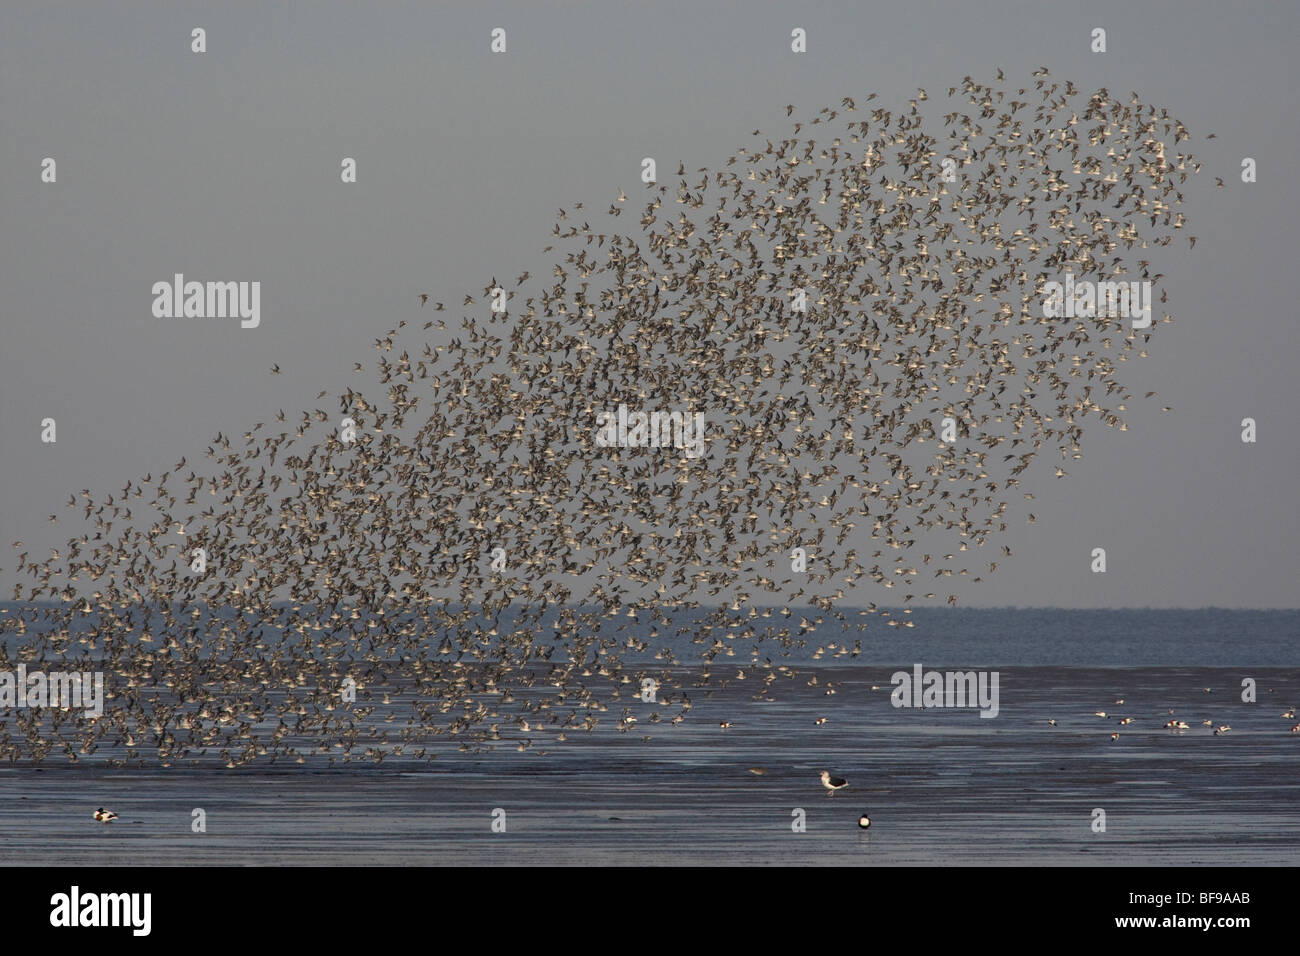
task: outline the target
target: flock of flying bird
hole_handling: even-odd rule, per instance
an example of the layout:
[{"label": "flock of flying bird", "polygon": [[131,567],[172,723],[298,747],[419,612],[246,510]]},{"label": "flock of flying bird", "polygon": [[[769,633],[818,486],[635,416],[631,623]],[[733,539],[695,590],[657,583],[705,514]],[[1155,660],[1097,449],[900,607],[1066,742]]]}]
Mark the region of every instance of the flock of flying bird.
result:
[{"label": "flock of flying bird", "polygon": [[[1160,321],[1138,332],[1123,317],[1044,318],[1042,284],[1064,278],[1160,282],[1151,259],[1185,229],[1182,188],[1197,168],[1183,124],[1132,94],[1086,93],[1039,70],[1020,86],[963,79],[939,109],[923,89],[899,112],[853,98],[798,120],[784,137],[760,134],[720,166],[645,184],[640,208],[623,192],[603,216],[561,208],[553,233],[554,267],[464,295],[459,326],[450,307],[419,294],[411,315],[374,341],[376,366],[339,394],[337,415],[318,407],[214,439],[202,467],[181,460],[103,495],[86,488],[67,499],[85,525],[43,561],[16,542],[20,580],[0,633],[5,661],[105,670],[109,701],[102,718],[56,709],[11,712],[0,718],[0,758],[38,761],[55,752],[75,761],[102,748],[135,765],[152,753],[163,766],[329,758],[329,762],[432,757],[431,742],[457,737],[466,751],[507,739],[523,750],[594,728],[606,712],[617,730],[686,719],[691,697],[742,679],[767,696],[800,677],[788,660],[830,616],[843,627],[910,626],[910,618],[872,605],[847,616],[845,595],[956,602],[937,585],[964,577],[978,582],[1011,553],[997,538],[1031,501],[1030,477],[1064,477],[1089,421],[1122,429],[1131,391],[1119,371],[1144,349]],[[677,410],[706,422],[705,451],[598,445],[596,415],[624,404],[634,411]],[[701,660],[678,661],[669,634],[700,645]]]}]

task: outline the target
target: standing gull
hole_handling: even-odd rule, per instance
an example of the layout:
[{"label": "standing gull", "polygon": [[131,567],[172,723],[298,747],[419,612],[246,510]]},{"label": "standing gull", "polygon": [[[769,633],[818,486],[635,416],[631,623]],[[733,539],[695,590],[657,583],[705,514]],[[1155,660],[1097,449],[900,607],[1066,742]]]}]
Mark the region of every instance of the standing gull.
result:
[{"label": "standing gull", "polygon": [[824,770],[821,773],[821,781],[823,785],[828,791],[828,796],[833,796],[834,792],[849,785],[847,780],[842,778],[834,777],[828,771]]}]

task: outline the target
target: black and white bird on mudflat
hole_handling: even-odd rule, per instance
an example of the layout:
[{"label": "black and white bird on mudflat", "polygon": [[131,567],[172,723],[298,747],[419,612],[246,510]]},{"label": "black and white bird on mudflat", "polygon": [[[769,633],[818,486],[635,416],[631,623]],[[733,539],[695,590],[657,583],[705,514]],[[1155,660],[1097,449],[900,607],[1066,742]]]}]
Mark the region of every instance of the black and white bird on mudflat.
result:
[{"label": "black and white bird on mudflat", "polygon": [[845,788],[849,785],[846,779],[831,776],[830,771],[823,770],[821,773],[821,781],[823,785],[830,792],[827,794],[832,796],[835,791]]}]

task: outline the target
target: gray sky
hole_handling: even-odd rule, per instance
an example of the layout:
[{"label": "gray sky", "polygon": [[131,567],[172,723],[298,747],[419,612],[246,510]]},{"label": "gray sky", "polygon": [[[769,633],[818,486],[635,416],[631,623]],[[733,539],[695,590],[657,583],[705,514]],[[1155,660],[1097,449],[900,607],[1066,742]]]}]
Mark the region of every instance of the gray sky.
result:
[{"label": "gray sky", "polygon": [[[423,321],[416,294],[455,303],[494,275],[546,270],[554,211],[580,200],[595,210],[638,185],[640,157],[717,168],[754,130],[786,135],[785,103],[810,111],[875,91],[895,111],[921,86],[932,91],[1001,69],[1025,86],[1039,65],[1087,90],[1135,91],[1188,124],[1204,171],[1184,191],[1195,251],[1177,242],[1164,262],[1173,325],[1120,378],[1157,399],[1131,404],[1126,433],[1091,425],[1068,480],[1035,482],[1037,524],[1015,525],[997,541],[1014,549],[991,579],[958,592],[967,605],[1296,607],[1298,322],[1294,304],[1297,125],[1294,38],[1300,34],[1300,4],[1255,3],[1227,12],[1216,2],[1106,3],[712,3],[237,4],[0,4],[0,342],[0,588],[12,592],[15,538],[37,559],[81,529],[66,498],[83,487],[116,494],[129,478],[201,456],[216,431],[239,434],[283,408],[290,415],[352,384],[352,363],[373,361],[372,341],[402,319]],[[154,319],[150,286],[179,272],[198,280],[260,280],[262,326],[245,331],[236,320]],[[788,34],[796,25],[808,30],[809,53],[791,54]],[[1091,548],[1107,548],[1109,574],[1089,573]],[[340,183],[342,157],[358,159],[359,183]],[[489,53],[489,30],[508,30],[508,53]],[[1106,27],[1109,52],[1090,53],[1089,30]],[[1241,157],[1258,160],[1259,182],[1239,182]],[[42,418],[58,419],[58,444],[40,442]],[[1258,444],[1240,442],[1240,420],[1258,420]],[[190,53],[190,30],[205,27],[209,52]],[[58,161],[58,184],[39,181],[45,156]]]}]

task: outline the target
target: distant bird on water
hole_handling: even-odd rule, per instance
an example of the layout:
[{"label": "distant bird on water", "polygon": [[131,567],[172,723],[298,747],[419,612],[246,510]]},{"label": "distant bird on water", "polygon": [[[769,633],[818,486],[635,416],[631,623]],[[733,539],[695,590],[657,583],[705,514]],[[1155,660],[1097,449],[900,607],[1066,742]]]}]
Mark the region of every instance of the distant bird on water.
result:
[{"label": "distant bird on water", "polygon": [[114,812],[110,810],[106,810],[101,807],[96,810],[94,814],[94,819],[102,824],[106,824],[118,819],[118,815]]},{"label": "distant bird on water", "polygon": [[866,829],[870,827],[871,823],[870,819],[867,813],[865,812],[859,817],[858,826],[862,829]]}]

